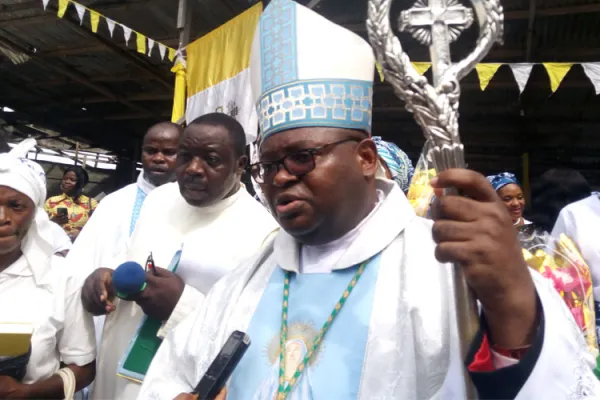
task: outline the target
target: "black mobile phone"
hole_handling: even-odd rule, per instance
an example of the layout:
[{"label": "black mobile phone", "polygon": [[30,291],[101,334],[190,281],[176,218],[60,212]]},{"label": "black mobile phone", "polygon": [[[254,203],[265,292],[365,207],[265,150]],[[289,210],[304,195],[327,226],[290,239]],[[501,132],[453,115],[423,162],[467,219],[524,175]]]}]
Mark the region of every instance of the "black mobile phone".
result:
[{"label": "black mobile phone", "polygon": [[64,208],[60,207],[62,208],[57,208],[57,215],[64,216],[62,215],[67,216],[68,214],[68,209],[66,208]]},{"label": "black mobile phone", "polygon": [[221,392],[229,378],[250,345],[250,337],[245,333],[238,331],[234,331],[231,335],[194,390],[191,394],[197,394],[199,400],[213,400]]}]

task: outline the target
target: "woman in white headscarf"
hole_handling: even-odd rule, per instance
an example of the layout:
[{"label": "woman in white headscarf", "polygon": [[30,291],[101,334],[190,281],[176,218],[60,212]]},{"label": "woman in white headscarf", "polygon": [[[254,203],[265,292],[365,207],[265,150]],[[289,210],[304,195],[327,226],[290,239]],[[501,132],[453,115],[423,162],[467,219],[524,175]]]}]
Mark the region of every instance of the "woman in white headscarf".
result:
[{"label": "woman in white headscarf", "polygon": [[28,138],[8,153],[0,154],[0,341],[3,324],[16,323],[31,327],[33,331],[28,352],[10,357],[6,354],[0,354],[0,398],[72,398],[73,392],[89,385],[95,376],[95,342],[92,316],[85,312],[80,301],[81,282],[77,279],[75,270],[68,265],[63,258],[53,256],[53,234],[49,219],[43,208],[46,192],[45,175],[41,166],[25,158],[26,154],[35,144],[34,140]]}]

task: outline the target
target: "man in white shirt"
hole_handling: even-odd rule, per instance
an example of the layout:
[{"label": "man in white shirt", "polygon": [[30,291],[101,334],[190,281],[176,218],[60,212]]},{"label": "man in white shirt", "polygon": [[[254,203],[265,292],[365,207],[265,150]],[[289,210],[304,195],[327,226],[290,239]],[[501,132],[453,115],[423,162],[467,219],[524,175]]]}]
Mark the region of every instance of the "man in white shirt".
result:
[{"label": "man in white shirt", "polygon": [[179,125],[169,122],[161,122],[150,127],[144,137],[142,145],[142,171],[138,177],[137,182],[129,185],[108,195],[101,201],[74,244],[67,259],[72,263],[82,269],[86,276],[98,268],[110,265],[111,261],[125,250],[125,246],[136,225],[143,204],[147,196],[157,187],[174,180],[176,156],[182,129]]},{"label": "man in white shirt", "polygon": [[[111,265],[114,259],[125,252],[127,242],[135,227],[143,204],[147,196],[157,187],[174,180],[174,176],[176,155],[182,130],[179,125],[169,122],[161,122],[150,127],[143,138],[142,149],[142,171],[139,175],[136,182],[106,196],[99,204],[68,253],[67,261],[78,268],[79,272],[85,277],[97,269]],[[104,315],[94,317],[97,343],[99,347],[104,323]]]},{"label": "man in white shirt", "polygon": [[270,233],[278,226],[263,206],[252,198],[240,181],[247,160],[245,153],[246,140],[242,126],[234,119],[223,113],[206,114],[192,122],[183,133],[178,152],[176,169],[177,183],[169,183],[153,191],[147,198],[129,245],[125,259],[143,264],[151,253],[157,267],[156,274],[146,273],[146,287],[132,302],[114,298],[110,282],[113,270],[102,267],[87,278],[82,297],[85,308],[96,315],[108,312],[98,355],[98,371],[92,395],[93,399],[135,399],[150,362],[164,335],[197,307],[201,306],[211,286],[222,276],[260,249]]},{"label": "man in white shirt", "polygon": [[[291,0],[272,0],[262,14],[253,43],[250,67],[253,93],[261,127],[259,161],[251,166],[252,175],[258,182],[282,230],[249,264],[231,273],[214,286],[201,309],[171,332],[160,348],[145,379],[138,399],[187,399],[234,330],[247,332],[252,342],[227,383],[227,400],[315,399],[450,400],[466,398],[463,377],[465,366],[481,398],[560,399],[600,395],[600,386],[590,367],[594,362],[572,317],[553,288],[538,274],[527,269],[509,213],[485,178],[476,172],[458,169],[442,172],[432,182],[438,198],[431,211],[435,223],[418,218],[398,185],[387,179],[377,179],[378,157],[375,143],[370,139],[374,61],[372,50],[363,39]],[[452,269],[450,262],[458,264],[482,307],[482,325],[465,360],[460,357]],[[443,195],[444,190],[453,187],[469,197]]]}]

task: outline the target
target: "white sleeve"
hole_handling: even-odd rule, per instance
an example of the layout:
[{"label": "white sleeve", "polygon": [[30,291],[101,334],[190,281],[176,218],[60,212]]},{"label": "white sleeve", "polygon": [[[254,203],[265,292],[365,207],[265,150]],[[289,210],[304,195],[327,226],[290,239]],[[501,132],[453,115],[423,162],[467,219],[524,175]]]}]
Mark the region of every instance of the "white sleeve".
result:
[{"label": "white sleeve", "polygon": [[202,306],[170,332],[162,343],[150,366],[144,380],[138,396],[139,400],[157,399],[155,400],[174,399],[178,394],[191,392],[197,384],[196,379],[197,366],[193,352],[197,348],[196,344],[208,340],[202,333],[201,327],[204,313]]},{"label": "white sleeve", "polygon": [[555,238],[559,238],[561,233],[563,233],[570,237],[571,239],[576,240],[573,236],[573,227],[571,222],[567,211],[563,208],[560,212],[552,231],[551,236]]},{"label": "white sleeve", "polygon": [[189,315],[202,306],[205,298],[203,294],[193,287],[185,284],[184,290],[169,319],[162,325],[157,334],[158,337],[163,339]]},{"label": "white sleeve", "polygon": [[106,203],[100,202],[92,216],[85,225],[72,246],[66,258],[69,263],[79,271],[77,272],[86,277],[99,268],[104,266],[99,265],[100,254],[97,254],[101,232],[101,227],[104,216],[104,212]]},{"label": "white sleeve", "polygon": [[531,272],[543,310],[544,320],[543,343],[538,357],[529,377],[518,394],[516,400],[535,399],[600,398],[600,381],[595,377],[593,370],[596,364],[596,360],[587,347],[582,334],[565,304],[550,282],[536,272]]},{"label": "white sleeve", "polygon": [[72,245],[71,240],[64,230],[57,224],[51,221],[50,222],[53,232],[53,244],[54,248],[53,250],[55,254],[61,252],[66,251],[71,249]]},{"label": "white sleeve", "polygon": [[[73,364],[82,366],[93,362],[96,356],[96,349],[95,330],[92,315],[85,311],[80,299],[82,282],[74,274],[66,279],[64,290],[64,301],[61,308],[60,303],[57,310],[60,319],[64,322],[58,338],[58,349],[62,361],[66,364]],[[65,269],[71,268],[69,265],[64,265]]]}]

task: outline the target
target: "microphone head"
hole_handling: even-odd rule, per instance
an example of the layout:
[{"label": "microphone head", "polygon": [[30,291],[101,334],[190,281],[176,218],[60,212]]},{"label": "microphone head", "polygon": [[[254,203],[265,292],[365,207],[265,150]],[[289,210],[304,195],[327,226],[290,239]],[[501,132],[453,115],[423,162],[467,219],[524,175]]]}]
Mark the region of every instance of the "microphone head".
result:
[{"label": "microphone head", "polygon": [[146,273],[143,267],[136,262],[129,261],[122,264],[113,271],[112,278],[112,284],[117,292],[117,296],[121,298],[126,298],[140,292],[145,288],[146,282]]}]

